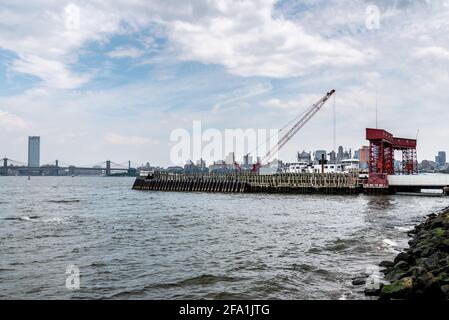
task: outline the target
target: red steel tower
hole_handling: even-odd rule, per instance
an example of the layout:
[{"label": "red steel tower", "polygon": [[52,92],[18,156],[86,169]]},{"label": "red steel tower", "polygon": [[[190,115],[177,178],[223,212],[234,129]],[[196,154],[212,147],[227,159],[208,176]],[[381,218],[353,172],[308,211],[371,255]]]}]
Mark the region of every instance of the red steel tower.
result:
[{"label": "red steel tower", "polygon": [[411,139],[397,138],[385,130],[366,128],[366,139],[370,141],[369,154],[369,175],[368,184],[372,186],[385,187],[389,186],[387,176],[395,174],[394,161],[394,152],[398,150],[402,151],[402,164],[398,174],[418,174],[418,168],[416,148],[417,144],[416,139]]}]

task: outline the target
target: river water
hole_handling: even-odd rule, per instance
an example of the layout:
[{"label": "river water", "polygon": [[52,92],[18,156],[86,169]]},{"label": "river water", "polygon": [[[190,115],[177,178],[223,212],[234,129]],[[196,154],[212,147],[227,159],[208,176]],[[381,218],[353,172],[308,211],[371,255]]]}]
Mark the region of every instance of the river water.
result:
[{"label": "river water", "polygon": [[[133,178],[75,177],[32,177],[29,182],[26,177],[0,177],[0,298],[54,299],[365,299],[362,286],[352,286],[351,279],[362,273],[375,273],[375,267],[381,260],[393,258],[399,250],[407,246],[407,230],[423,220],[424,216],[449,206],[449,197],[395,196],[344,196],[182,193],[131,191]],[[74,264],[80,271],[80,289],[73,291],[66,288],[66,267]]]}]

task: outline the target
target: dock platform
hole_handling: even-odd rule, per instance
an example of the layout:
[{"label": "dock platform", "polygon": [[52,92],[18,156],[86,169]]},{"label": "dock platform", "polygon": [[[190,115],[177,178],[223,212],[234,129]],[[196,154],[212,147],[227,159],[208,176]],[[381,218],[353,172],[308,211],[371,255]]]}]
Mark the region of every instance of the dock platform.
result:
[{"label": "dock platform", "polygon": [[137,177],[132,188],[136,190],[173,191],[184,192],[210,192],[233,193],[313,193],[336,194],[354,194],[364,192],[358,173],[347,173],[343,174],[339,173],[281,173],[270,175],[263,175],[255,173],[215,174],[216,173],[198,174],[180,174],[164,173],[160,172],[146,177]]},{"label": "dock platform", "polygon": [[392,194],[404,192],[420,193],[427,189],[440,189],[442,194],[449,195],[449,175],[414,175],[390,176],[386,177],[387,184],[370,184],[367,179],[361,178],[358,172],[342,173],[280,173],[267,175],[249,172],[225,173],[205,173],[193,174],[156,172],[145,176],[137,177],[133,185],[134,190],[170,191],[177,192],[203,192],[226,193],[292,193],[305,194],[309,193],[332,194]]}]

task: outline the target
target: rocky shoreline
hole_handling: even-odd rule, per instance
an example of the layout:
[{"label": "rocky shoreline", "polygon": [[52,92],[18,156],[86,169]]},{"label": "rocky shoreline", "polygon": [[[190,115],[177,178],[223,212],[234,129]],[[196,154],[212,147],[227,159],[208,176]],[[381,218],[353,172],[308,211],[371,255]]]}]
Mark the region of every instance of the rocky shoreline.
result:
[{"label": "rocky shoreline", "polygon": [[449,299],[449,208],[444,209],[441,213],[429,215],[426,221],[416,226],[409,234],[412,238],[409,242],[409,248],[397,255],[393,261],[382,261],[380,265],[385,276],[385,280],[390,283],[381,285],[379,289],[366,289],[365,294],[371,296],[378,296],[380,300],[405,299]]}]

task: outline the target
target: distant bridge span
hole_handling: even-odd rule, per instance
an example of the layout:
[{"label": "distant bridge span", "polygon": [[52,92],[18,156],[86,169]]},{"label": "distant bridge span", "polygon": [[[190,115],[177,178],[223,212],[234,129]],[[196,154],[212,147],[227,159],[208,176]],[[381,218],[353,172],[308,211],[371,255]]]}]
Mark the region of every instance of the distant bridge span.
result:
[{"label": "distant bridge span", "polygon": [[56,160],[54,165],[45,165],[38,167],[31,167],[23,163],[6,158],[3,158],[3,166],[0,166],[0,174],[7,174],[9,169],[16,171],[22,174],[29,174],[46,172],[50,172],[57,175],[61,172],[68,172],[71,174],[77,174],[81,171],[82,172],[93,172],[104,171],[105,175],[110,175],[114,172],[123,172],[127,171],[129,172],[136,169],[131,167],[131,161],[128,161],[128,166],[124,166],[123,164],[117,164],[109,160],[106,161],[100,164],[102,165],[84,166],[77,166],[73,165],[65,164],[61,166],[58,160]]}]

